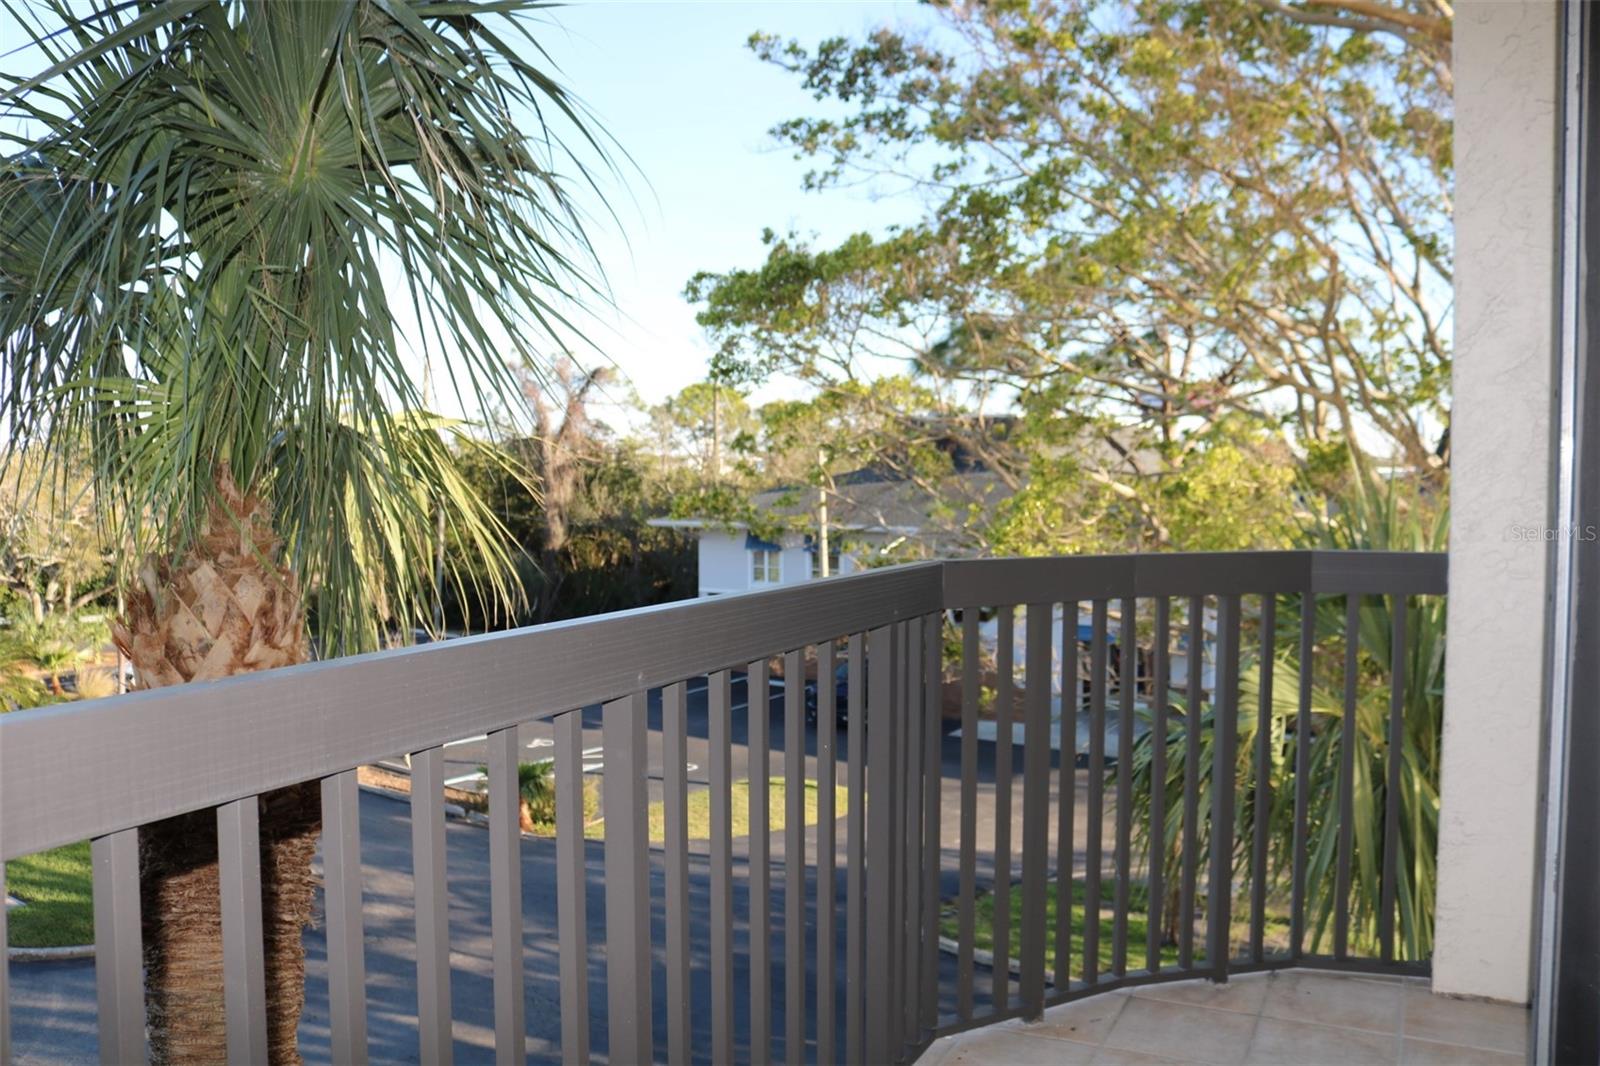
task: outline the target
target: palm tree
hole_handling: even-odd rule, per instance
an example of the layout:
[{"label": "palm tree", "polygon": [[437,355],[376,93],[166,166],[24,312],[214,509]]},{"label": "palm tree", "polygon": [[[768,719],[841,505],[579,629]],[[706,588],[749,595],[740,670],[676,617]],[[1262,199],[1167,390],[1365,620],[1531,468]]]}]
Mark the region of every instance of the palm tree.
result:
[{"label": "palm tree", "polygon": [[[1404,960],[1431,957],[1433,939],[1446,611],[1441,597],[1417,597],[1408,602],[1397,874],[1397,955]],[[1388,760],[1389,666],[1394,632],[1387,604],[1368,596],[1359,606],[1359,668],[1368,682],[1359,686],[1353,737],[1351,935],[1357,950],[1374,951],[1378,941]],[[1342,672],[1347,639],[1343,598],[1315,600],[1306,889],[1307,951],[1327,953],[1336,909],[1339,753],[1346,739]],[[1440,552],[1446,547],[1448,504],[1433,487],[1379,486],[1355,468],[1348,488],[1336,497],[1336,513],[1307,531],[1306,546],[1342,550]],[[1266,878],[1270,904],[1285,891],[1293,868],[1295,780],[1292,742],[1298,710],[1301,597],[1285,598],[1278,612],[1272,707],[1266,725],[1272,732],[1270,847]],[[1165,783],[1152,781],[1154,732],[1145,732],[1133,743],[1134,825],[1142,854],[1162,853],[1171,896],[1164,907],[1169,934],[1176,934],[1188,717],[1187,696],[1171,692]],[[1240,884],[1256,874],[1250,867],[1249,839],[1256,815],[1253,802],[1255,740],[1259,726],[1260,662],[1247,653],[1241,662],[1235,783],[1237,802],[1232,867]],[[1209,811],[1215,730],[1209,702],[1199,713],[1198,811]],[[1150,799],[1164,794],[1167,814],[1164,841],[1149,840]],[[1210,822],[1202,818],[1196,829],[1199,867],[1209,862]],[[1146,727],[1154,725],[1149,708],[1139,709]]]},{"label": "palm tree", "polygon": [[[210,679],[378,647],[389,632],[429,618],[437,508],[460,555],[458,579],[485,609],[507,608],[514,591],[503,529],[459,473],[459,448],[477,446],[461,427],[425,413],[413,371],[430,358],[445,366],[463,409],[510,407],[517,383],[509,363],[540,366],[567,309],[594,295],[592,259],[569,188],[607,158],[587,116],[542,68],[532,0],[335,0],[294,4],[220,0],[107,0],[89,15],[70,0],[0,0],[47,58],[40,75],[0,82],[0,106],[24,120],[0,166],[0,409],[9,442],[65,457],[88,444],[101,520],[117,545],[126,610],[114,632],[144,688]],[[205,811],[140,831],[150,1048],[156,1061],[218,1061],[225,1057],[214,819]],[[272,1061],[292,1063],[303,990],[301,935],[313,901],[309,867],[320,816],[314,785],[262,797],[262,865]]]}]

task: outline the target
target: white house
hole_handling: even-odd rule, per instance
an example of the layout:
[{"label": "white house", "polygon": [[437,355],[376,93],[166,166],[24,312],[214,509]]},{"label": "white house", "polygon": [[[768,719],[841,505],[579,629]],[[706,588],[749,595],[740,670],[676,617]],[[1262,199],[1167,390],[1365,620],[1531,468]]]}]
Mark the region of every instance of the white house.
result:
[{"label": "white house", "polygon": [[[750,591],[808,581],[821,575],[821,563],[811,534],[785,534],[776,541],[758,537],[742,524],[724,524],[701,518],[669,519],[652,519],[650,525],[696,531],[698,543],[698,595],[711,596]],[[840,552],[837,546],[831,546],[829,574],[854,572],[861,567],[856,551]]]},{"label": "white house", "polygon": [[[873,557],[949,554],[949,533],[933,524],[929,515],[936,503],[923,486],[880,468],[867,468],[838,476],[825,493],[813,487],[779,487],[755,495],[752,508],[786,528],[770,540],[751,531],[748,524],[701,517],[652,519],[650,525],[695,531],[698,539],[699,596],[712,596],[806,582],[824,575],[819,549],[824,520],[828,550],[827,575],[850,574],[870,564]],[[966,494],[993,500],[1004,492],[992,475],[979,469],[958,474]]]}]

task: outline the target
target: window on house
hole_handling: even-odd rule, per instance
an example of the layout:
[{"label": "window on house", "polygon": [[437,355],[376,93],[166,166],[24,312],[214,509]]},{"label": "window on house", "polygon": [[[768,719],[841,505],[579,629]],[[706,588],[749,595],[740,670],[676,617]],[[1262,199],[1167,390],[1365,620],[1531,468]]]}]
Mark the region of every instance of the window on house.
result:
[{"label": "window on house", "polygon": [[[829,544],[828,559],[828,576],[837,576],[840,572],[840,548],[836,541]],[[811,576],[815,579],[822,576],[821,561],[821,554],[814,546],[810,553]]]},{"label": "window on house", "polygon": [[757,548],[751,550],[752,567],[751,574],[752,584],[778,584],[781,580],[781,553],[775,550]]}]

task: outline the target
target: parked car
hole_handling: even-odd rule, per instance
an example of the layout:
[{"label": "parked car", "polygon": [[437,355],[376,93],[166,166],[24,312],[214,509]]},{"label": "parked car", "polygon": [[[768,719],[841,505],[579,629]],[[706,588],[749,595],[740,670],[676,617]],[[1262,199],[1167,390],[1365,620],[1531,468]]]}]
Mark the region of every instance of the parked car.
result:
[{"label": "parked car", "polygon": [[[839,727],[846,727],[848,723],[849,697],[849,677],[848,662],[839,662],[836,666],[833,680],[836,720]],[[805,685],[805,707],[808,722],[813,724],[817,721],[819,705],[819,688],[817,680],[808,680]]]}]

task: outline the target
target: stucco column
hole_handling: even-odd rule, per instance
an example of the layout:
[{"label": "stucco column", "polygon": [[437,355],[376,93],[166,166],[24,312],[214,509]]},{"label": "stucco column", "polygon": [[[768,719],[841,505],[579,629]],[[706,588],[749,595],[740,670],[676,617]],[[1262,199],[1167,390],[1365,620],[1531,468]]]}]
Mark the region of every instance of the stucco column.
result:
[{"label": "stucco column", "polygon": [[1459,3],[1455,26],[1456,247],[1450,574],[1434,988],[1438,991],[1525,1003],[1529,995],[1540,770],[1547,555],[1541,532],[1549,521],[1558,262],[1559,74],[1558,9],[1552,2]]}]

